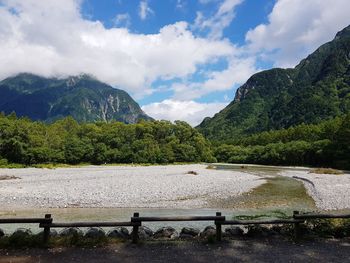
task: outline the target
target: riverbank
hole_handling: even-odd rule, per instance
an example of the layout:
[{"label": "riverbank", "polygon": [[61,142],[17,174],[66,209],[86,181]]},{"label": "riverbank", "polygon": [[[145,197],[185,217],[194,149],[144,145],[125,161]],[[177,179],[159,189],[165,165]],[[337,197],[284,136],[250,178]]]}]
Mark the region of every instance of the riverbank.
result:
[{"label": "riverbank", "polygon": [[128,166],[88,166],[50,169],[36,168],[14,169],[0,169],[0,199],[3,211],[54,208],[137,208],[200,209],[209,208],[213,209],[256,210],[262,210],[281,209],[290,212],[296,210],[310,211],[315,209],[322,210],[333,210],[350,209],[350,196],[347,191],[350,187],[350,174],[346,173],[338,175],[320,174],[313,174],[309,168],[303,167],[276,167],[270,166],[217,164],[211,168],[219,169],[208,169],[208,165],[194,164],[186,165]]},{"label": "riverbank", "polygon": [[13,177],[13,179],[0,181],[0,198],[3,208],[17,209],[24,208],[41,208],[94,207],[131,207],[135,208],[144,207],[150,208],[155,207],[162,208],[210,208],[210,200],[238,196],[264,183],[258,176],[238,171],[206,169],[207,165],[194,165],[139,166],[92,166],[72,168],[42,169],[35,168],[19,169],[0,169],[0,176],[6,176]]},{"label": "riverbank", "polygon": [[316,206],[319,210],[333,210],[350,209],[350,197],[349,193],[350,189],[350,173],[338,174],[316,174],[311,172],[305,171],[289,171],[287,170],[280,173],[283,176],[287,176],[301,181],[304,185],[307,190],[308,194],[314,199]]}]

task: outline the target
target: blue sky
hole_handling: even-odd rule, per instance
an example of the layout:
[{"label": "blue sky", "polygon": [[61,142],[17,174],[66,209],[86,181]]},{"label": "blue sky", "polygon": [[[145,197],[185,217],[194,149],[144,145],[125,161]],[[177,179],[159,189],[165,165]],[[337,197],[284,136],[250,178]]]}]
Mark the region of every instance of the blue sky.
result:
[{"label": "blue sky", "polygon": [[[214,15],[221,2],[216,0],[199,2],[195,0],[189,1],[184,0],[180,1],[176,0],[154,0],[144,1],[151,10],[145,19],[140,18],[140,0],[84,0],[82,7],[82,13],[85,18],[93,21],[97,20],[102,22],[106,28],[112,28],[118,26],[126,26],[131,32],[139,34],[157,34],[162,27],[181,21],[185,21],[191,24],[195,23],[197,12],[201,12],[209,17]],[[234,22],[224,29],[222,38],[226,38],[233,43],[242,46],[245,44],[245,35],[247,31],[254,28],[258,25],[267,22],[267,17],[277,0],[267,0],[263,1],[249,0],[245,0],[236,8]],[[209,94],[196,99],[199,102],[225,102],[233,99],[234,91],[238,86],[233,84],[232,89],[223,91],[215,91]],[[141,106],[164,100],[172,95],[171,91],[164,91],[143,98],[137,99]],[[220,62],[202,66],[203,69],[212,70],[224,70],[227,66],[226,60]],[[263,69],[272,67],[271,61],[257,61],[257,67]],[[170,85],[173,81],[159,81],[154,82],[152,86],[156,87],[160,85]],[[195,28],[193,31],[199,36],[204,37],[208,34],[208,30],[202,31]],[[197,74],[191,77],[199,82],[205,79]],[[117,18],[118,14],[127,17],[118,23]]]},{"label": "blue sky", "polygon": [[196,126],[207,116],[211,116],[225,107],[234,98],[235,90],[256,72],[274,67],[294,67],[300,60],[313,51],[320,45],[331,40],[338,31],[350,24],[348,13],[350,1],[345,0],[188,0],[22,0],[0,0],[0,61],[8,66],[0,68],[0,79],[22,72],[29,72],[49,77],[55,76],[60,77],[88,73],[116,88],[124,89],[141,105],[143,110],[154,118],[171,120],[182,119]]},{"label": "blue sky", "polygon": [[[154,33],[158,33],[159,29],[167,25],[175,23],[179,21],[186,21],[190,23],[194,22],[196,18],[196,12],[200,11],[209,16],[214,14],[220,1],[210,1],[206,4],[199,3],[201,1],[192,0],[188,1],[184,0],[180,1],[174,0],[153,0],[147,1],[148,5],[154,12],[149,14],[146,19],[142,20],[139,15],[139,10],[140,0],[84,0],[82,6],[82,12],[84,17],[91,20],[97,20],[102,21],[107,28],[116,27],[115,20],[117,14],[128,14],[130,17],[130,26],[128,27],[132,32],[148,34]],[[225,29],[223,36],[229,38],[233,43],[244,44],[245,40],[245,35],[247,31],[262,23],[267,22],[267,17],[273,7],[276,0],[265,0],[261,1],[251,0],[247,0],[242,2],[237,8],[235,22]]]}]

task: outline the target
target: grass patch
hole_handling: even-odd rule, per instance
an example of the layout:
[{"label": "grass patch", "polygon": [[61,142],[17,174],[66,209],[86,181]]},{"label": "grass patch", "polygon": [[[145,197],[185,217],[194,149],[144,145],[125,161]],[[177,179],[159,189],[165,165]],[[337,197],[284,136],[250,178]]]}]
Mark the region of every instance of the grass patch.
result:
[{"label": "grass patch", "polygon": [[345,174],[340,170],[329,168],[315,168],[317,169],[313,169],[308,173],[323,174],[329,174],[340,175]]},{"label": "grass patch", "polygon": [[7,168],[11,169],[20,168],[33,168],[31,167],[38,168],[52,169],[61,168],[76,168],[93,165],[96,166],[128,166],[132,167],[143,166],[154,166],[175,165],[184,165],[201,164],[198,162],[185,162],[163,163],[113,163],[99,164],[85,163],[75,164],[53,163],[36,164],[32,164],[24,165],[26,164],[7,163],[7,161],[4,161],[0,160],[0,168]]},{"label": "grass patch", "polygon": [[48,169],[65,168],[77,168],[90,165],[92,164],[84,163],[73,165],[67,164],[53,163],[49,163],[47,164],[35,164],[29,167],[31,167],[44,169]]},{"label": "grass patch", "polygon": [[0,168],[16,169],[17,168],[26,168],[27,166],[23,164],[9,163],[11,164],[0,164]]},{"label": "grass patch", "polygon": [[254,215],[238,215],[233,217],[233,220],[252,220],[264,218],[269,218],[286,219],[291,217],[284,212],[279,210],[273,210],[275,211],[271,211],[271,212]]}]

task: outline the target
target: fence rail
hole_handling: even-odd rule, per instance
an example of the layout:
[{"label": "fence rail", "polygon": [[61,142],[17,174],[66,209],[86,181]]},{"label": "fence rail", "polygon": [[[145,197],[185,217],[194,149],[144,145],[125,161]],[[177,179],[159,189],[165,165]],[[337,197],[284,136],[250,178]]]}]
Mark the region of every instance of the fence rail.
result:
[{"label": "fence rail", "polygon": [[221,241],[222,229],[222,225],[240,225],[275,224],[294,224],[294,230],[295,238],[298,238],[300,234],[300,225],[306,221],[311,219],[350,218],[350,214],[328,214],[306,213],[299,213],[298,211],[294,211],[292,217],[287,219],[259,220],[226,220],[226,217],[221,215],[221,212],[217,212],[215,216],[175,216],[153,217],[140,217],[138,213],[134,213],[129,222],[71,222],[67,223],[63,222],[54,223],[51,214],[46,214],[44,218],[12,218],[0,219],[0,224],[39,224],[39,228],[44,228],[43,240],[46,245],[49,240],[51,228],[78,227],[116,227],[120,226],[131,227],[133,228],[132,237],[132,242],[137,243],[139,238],[138,233],[139,228],[142,224],[142,222],[156,222],[179,221],[213,221],[216,226],[216,237],[217,241]]},{"label": "fence rail", "polygon": [[120,226],[131,227],[138,224],[141,225],[141,223],[127,222],[75,222],[71,223],[43,223],[38,226],[42,228],[46,227],[55,228],[75,227],[118,227]]},{"label": "fence rail", "polygon": [[173,216],[175,217],[133,217],[132,216],[131,221],[140,222],[146,222],[173,221],[225,221],[225,216],[184,216],[186,217],[178,216],[179,217]]}]

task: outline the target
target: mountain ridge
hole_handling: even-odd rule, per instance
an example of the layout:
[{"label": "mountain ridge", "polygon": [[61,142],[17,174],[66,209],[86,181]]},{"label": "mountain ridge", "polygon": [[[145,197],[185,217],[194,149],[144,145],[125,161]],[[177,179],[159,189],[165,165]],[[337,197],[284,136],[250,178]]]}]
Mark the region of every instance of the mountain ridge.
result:
[{"label": "mountain ridge", "polygon": [[209,138],[217,140],[226,140],[234,136],[242,136],[270,130],[275,130],[289,127],[303,123],[315,123],[350,112],[350,25],[337,33],[333,40],[322,45],[293,68],[282,69],[275,68],[257,73],[251,76],[246,83],[237,89],[234,100],[226,107],[211,118],[205,118],[197,128]]},{"label": "mountain ridge", "polygon": [[87,74],[81,74],[77,76],[71,76],[64,78],[47,78],[29,73],[20,73],[16,75],[0,81],[0,110],[7,114],[14,112],[19,116],[25,116],[35,120],[51,122],[58,119],[70,116],[80,122],[102,121],[107,122],[114,120],[126,123],[135,123],[142,119],[147,120],[152,120],[152,118],[145,114],[137,103],[132,99],[128,93],[120,89],[117,89],[105,83],[101,82],[92,76]]}]

